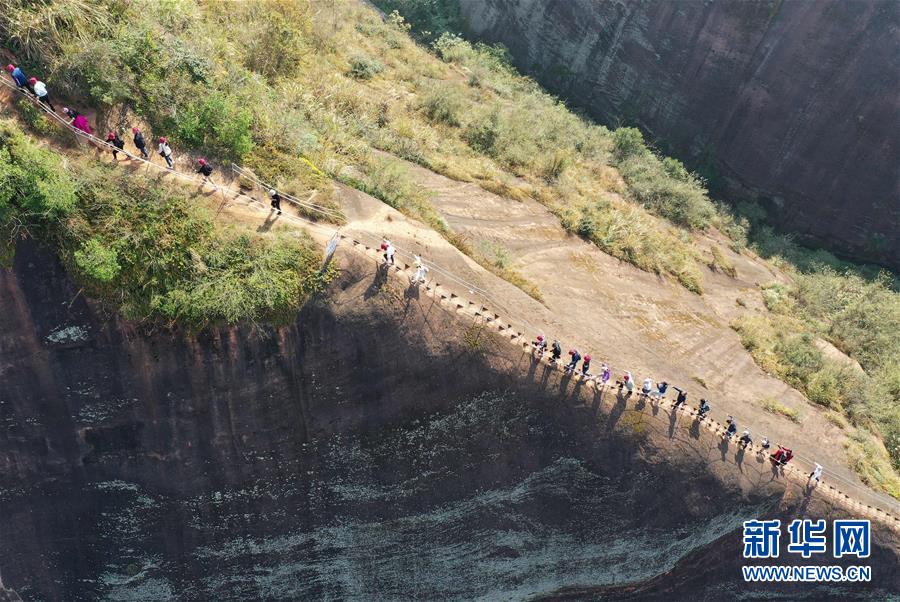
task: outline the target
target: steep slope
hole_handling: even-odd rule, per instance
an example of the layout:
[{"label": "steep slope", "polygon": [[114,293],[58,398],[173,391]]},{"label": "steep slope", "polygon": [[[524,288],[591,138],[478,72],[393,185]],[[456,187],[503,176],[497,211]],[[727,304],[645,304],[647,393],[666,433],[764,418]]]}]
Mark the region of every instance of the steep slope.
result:
[{"label": "steep slope", "polygon": [[761,199],[778,212],[777,225],[858,258],[900,268],[900,169],[897,162],[900,144],[896,123],[900,112],[900,78],[895,67],[900,47],[900,12],[896,4],[874,1],[778,2],[596,2],[589,0],[458,0],[465,26],[475,38],[507,45],[517,65],[572,103],[586,109],[605,123],[636,123],[696,165],[712,167],[721,177],[727,197]]}]

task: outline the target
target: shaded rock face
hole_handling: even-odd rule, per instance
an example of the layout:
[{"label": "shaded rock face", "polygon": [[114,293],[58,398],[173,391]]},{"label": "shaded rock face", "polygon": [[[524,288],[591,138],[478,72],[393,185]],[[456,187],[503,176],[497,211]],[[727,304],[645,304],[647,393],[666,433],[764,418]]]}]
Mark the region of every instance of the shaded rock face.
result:
[{"label": "shaded rock face", "polygon": [[728,198],[759,199],[776,211],[777,226],[809,237],[847,255],[900,268],[900,80],[896,62],[900,53],[900,10],[895,2],[822,0],[817,2],[758,1],[676,2],[568,0],[459,0],[466,27],[474,37],[507,45],[517,65],[575,105],[583,107],[606,124],[635,123],[693,166],[711,165],[720,176]]},{"label": "shaded rock face", "polygon": [[[444,599],[558,597],[579,588],[579,596],[698,592],[725,598],[745,588],[739,580],[740,547],[735,534],[743,520],[760,516],[824,515],[814,498],[784,492],[765,461],[702,438],[699,427],[662,412],[643,413],[631,398],[582,398],[570,382],[500,344],[485,330],[470,330],[461,343],[459,318],[372,273],[372,265],[341,257],[344,273],[326,300],[311,303],[291,326],[277,329],[220,328],[197,334],[146,330],[107,313],[79,295],[56,261],[32,245],[20,245],[13,270],[0,272],[0,568],[4,587],[0,599],[53,600]],[[879,598],[900,587],[896,541],[890,533],[876,533],[873,582],[863,587],[833,589],[832,595]],[[742,476],[726,486],[704,458],[720,455],[729,471],[736,460]],[[672,443],[650,441],[667,430]]]}]

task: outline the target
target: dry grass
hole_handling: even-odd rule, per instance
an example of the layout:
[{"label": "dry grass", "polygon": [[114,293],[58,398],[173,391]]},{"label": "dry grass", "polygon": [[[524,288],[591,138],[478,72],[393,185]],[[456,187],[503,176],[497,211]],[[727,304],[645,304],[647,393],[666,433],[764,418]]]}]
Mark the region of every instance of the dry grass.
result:
[{"label": "dry grass", "polygon": [[783,416],[795,423],[800,424],[802,420],[799,412],[771,398],[767,398],[760,400],[759,405],[765,410],[771,413]]}]

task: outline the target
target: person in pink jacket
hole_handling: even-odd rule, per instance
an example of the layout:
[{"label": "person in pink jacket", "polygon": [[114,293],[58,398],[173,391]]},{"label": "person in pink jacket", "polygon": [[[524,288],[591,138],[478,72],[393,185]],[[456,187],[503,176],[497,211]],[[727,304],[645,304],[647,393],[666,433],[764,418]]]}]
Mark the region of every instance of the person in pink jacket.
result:
[{"label": "person in pink jacket", "polygon": [[76,128],[88,134],[92,134],[92,130],[88,123],[87,119],[79,113],[66,107],[63,109],[63,113],[72,118],[71,124]]}]

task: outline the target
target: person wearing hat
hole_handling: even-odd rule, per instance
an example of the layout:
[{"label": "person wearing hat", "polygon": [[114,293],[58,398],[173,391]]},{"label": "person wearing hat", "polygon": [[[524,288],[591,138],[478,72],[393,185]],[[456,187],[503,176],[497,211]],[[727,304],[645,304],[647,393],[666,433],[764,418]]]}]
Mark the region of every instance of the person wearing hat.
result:
[{"label": "person wearing hat", "polygon": [[274,189],[269,189],[268,193],[271,200],[271,205],[272,209],[277,211],[277,214],[281,214],[282,212],[280,208],[281,197],[279,193]]},{"label": "person wearing hat", "polygon": [[55,112],[54,108],[50,102],[48,93],[45,83],[34,77],[32,77],[28,80],[39,102],[46,105],[50,110]]},{"label": "person wearing hat", "polygon": [[551,350],[551,362],[555,364],[560,360],[562,351],[561,346],[558,340],[554,340],[552,344]]},{"label": "person wearing hat", "polygon": [[540,334],[536,338],[532,343],[533,349],[539,357],[542,357],[546,349],[547,344],[544,335]]},{"label": "person wearing hat", "polygon": [[582,366],[582,374],[585,378],[589,377],[589,372],[591,357],[589,354],[586,354],[583,359]]},{"label": "person wearing hat", "polygon": [[118,151],[124,149],[124,142],[118,134],[117,132],[112,131],[107,134],[106,140],[108,144],[112,145],[112,151],[113,159],[117,161],[117,155]]},{"label": "person wearing hat", "polygon": [[604,387],[607,384],[611,378],[611,370],[607,364],[603,363],[601,367],[601,382]]},{"label": "person wearing hat", "polygon": [[698,409],[698,416],[701,420],[705,418],[706,414],[710,411],[710,405],[706,399],[701,399]]},{"label": "person wearing hat", "polygon": [[164,137],[160,137],[159,140],[158,153],[163,156],[169,168],[172,169],[174,165],[172,157],[172,150],[167,143],[167,139]]},{"label": "person wearing hat", "polygon": [[207,182],[213,170],[211,165],[206,159],[200,158],[197,162],[197,168],[194,172],[201,174]]},{"label": "person wearing hat", "polygon": [[87,119],[77,111],[64,107],[62,112],[71,119],[71,125],[76,128],[88,134],[92,134],[92,130],[88,123]]},{"label": "person wearing hat", "polygon": [[136,148],[140,151],[142,158],[149,159],[149,155],[146,149],[146,142],[142,133],[139,128],[133,126],[132,131],[134,137],[132,138]]},{"label": "person wearing hat", "polygon": [[566,366],[565,371],[568,372],[572,372],[575,370],[577,363],[581,360],[581,356],[577,349],[572,348],[569,352],[571,359],[570,363]]},{"label": "person wearing hat", "polygon": [[28,86],[28,78],[20,68],[8,63],[6,67],[7,72],[9,72],[14,81],[20,90],[27,92],[29,91]]}]

